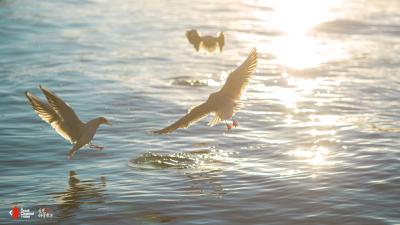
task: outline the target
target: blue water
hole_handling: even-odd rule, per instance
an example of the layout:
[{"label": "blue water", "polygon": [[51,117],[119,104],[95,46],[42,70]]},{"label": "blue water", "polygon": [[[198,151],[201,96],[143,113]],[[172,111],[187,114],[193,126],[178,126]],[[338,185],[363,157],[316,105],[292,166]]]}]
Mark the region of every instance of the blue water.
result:
[{"label": "blue water", "polygon": [[[210,1],[101,1],[36,1],[2,0],[0,4],[0,198],[0,224],[26,223],[99,224],[363,224],[400,224],[400,126],[398,122],[400,118],[400,2],[395,0],[291,1]],[[147,134],[146,131],[164,128],[184,115],[188,109],[206,100],[210,92],[218,91],[227,74],[246,58],[253,46],[257,46],[259,53],[258,69],[251,80],[242,109],[234,116],[239,128],[228,131],[224,123],[211,128],[206,125],[213,115],[208,116],[187,129],[164,135]],[[102,151],[85,147],[68,160],[67,155],[72,146],[35,113],[24,94],[26,90],[45,101],[38,84],[48,88],[72,106],[80,119],[86,122],[99,116],[105,116],[114,126],[101,125],[91,143],[106,147]],[[222,54],[206,55],[196,52],[185,36],[185,30],[195,28],[205,35],[216,35],[221,29],[225,32],[226,44]],[[8,212],[15,206],[36,212],[31,218],[12,218]],[[48,208],[54,218],[39,218],[37,214],[40,208]]]}]

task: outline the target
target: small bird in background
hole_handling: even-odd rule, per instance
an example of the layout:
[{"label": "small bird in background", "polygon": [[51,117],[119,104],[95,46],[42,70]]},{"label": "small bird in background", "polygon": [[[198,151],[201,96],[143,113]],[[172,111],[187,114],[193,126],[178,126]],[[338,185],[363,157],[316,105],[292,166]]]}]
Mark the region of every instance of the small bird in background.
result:
[{"label": "small bird in background", "polygon": [[80,120],[70,106],[55,94],[43,86],[39,85],[41,90],[45,95],[49,103],[45,102],[31,94],[25,91],[25,94],[33,108],[40,117],[49,124],[63,137],[71,142],[71,144],[76,143],[70,151],[67,158],[71,158],[74,153],[79,149],[83,148],[86,144],[91,148],[97,148],[101,150],[105,148],[90,144],[95,134],[97,129],[100,124],[106,124],[113,125],[104,117],[99,117],[86,123]]},{"label": "small bird in background", "polygon": [[209,53],[214,53],[222,52],[224,44],[225,44],[225,36],[223,31],[219,32],[216,37],[210,36],[212,35],[201,36],[199,32],[195,29],[191,29],[191,30],[186,31],[186,35],[190,43],[195,47],[196,51],[204,52],[206,55],[207,51]]},{"label": "small bird in background", "polygon": [[166,128],[156,131],[150,131],[147,133],[154,133],[163,134],[170,133],[179,128],[187,128],[192,124],[198,121],[213,112],[217,112],[213,118],[207,125],[212,126],[219,124],[221,121],[225,121],[228,130],[231,130],[231,126],[226,123],[226,120],[232,118],[233,122],[233,126],[237,127],[238,126],[233,117],[238,110],[242,107],[242,103],[240,101],[246,90],[250,80],[250,78],[256,69],[258,60],[257,49],[253,48],[250,54],[244,62],[234,71],[230,73],[225,83],[219,92],[211,93],[207,101],[197,106],[191,108],[186,115],[176,122]]}]

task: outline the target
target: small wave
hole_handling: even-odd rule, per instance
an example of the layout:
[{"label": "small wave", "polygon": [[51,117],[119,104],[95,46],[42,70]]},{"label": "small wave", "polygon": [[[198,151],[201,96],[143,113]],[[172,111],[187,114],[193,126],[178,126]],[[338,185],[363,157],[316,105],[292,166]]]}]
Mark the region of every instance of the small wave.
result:
[{"label": "small wave", "polygon": [[229,155],[238,153],[234,152],[226,152],[222,150],[207,150],[194,151],[188,153],[180,152],[172,154],[160,154],[148,152],[137,158],[129,160],[128,163],[129,166],[146,170],[178,169],[215,169],[215,166],[229,161]]},{"label": "small wave", "polygon": [[193,145],[192,146],[192,147],[205,146],[217,146],[221,144],[215,143],[197,143]]},{"label": "small wave", "polygon": [[227,78],[230,71],[224,72],[226,71],[223,71],[219,74],[215,74],[215,75],[211,74],[207,74],[204,76],[198,77],[186,76],[182,76],[174,77],[167,83],[166,84],[167,86],[174,85],[180,85],[201,86],[222,86],[225,82],[226,78]]}]

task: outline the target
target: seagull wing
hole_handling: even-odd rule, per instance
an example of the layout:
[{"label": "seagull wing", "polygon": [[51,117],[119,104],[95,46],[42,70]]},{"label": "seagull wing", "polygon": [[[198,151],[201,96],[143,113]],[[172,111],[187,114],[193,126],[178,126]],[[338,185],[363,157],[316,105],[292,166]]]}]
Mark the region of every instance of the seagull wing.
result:
[{"label": "seagull wing", "polygon": [[222,52],[225,42],[225,36],[223,31],[222,31],[218,33],[217,41],[219,46],[220,52]]},{"label": "seagull wing", "polygon": [[81,132],[81,128],[83,124],[83,122],[79,120],[79,119],[72,108],[60,98],[52,92],[46,88],[42,86],[40,86],[40,87],[43,92],[54,110],[60,118],[65,126],[69,129],[74,138],[74,140],[78,140],[80,136]]},{"label": "seagull wing", "polygon": [[234,102],[239,102],[242,96],[245,92],[249,83],[251,75],[253,74],[257,66],[258,58],[257,54],[257,50],[254,46],[250,54],[244,62],[234,71],[229,75],[224,85],[220,91],[224,93]]},{"label": "seagull wing", "polygon": [[202,42],[202,39],[199,33],[196,29],[193,29],[186,31],[186,35],[190,43],[195,47],[196,51],[199,51],[201,40]]},{"label": "seagull wing", "polygon": [[59,134],[72,143],[76,142],[75,138],[70,131],[64,124],[61,119],[49,103],[45,102],[31,94],[27,92],[25,92],[25,94],[33,108],[36,112],[41,118],[52,126]]},{"label": "seagull wing", "polygon": [[213,106],[213,105],[207,102],[205,102],[201,104],[190,109],[188,113],[183,117],[179,120],[173,124],[163,129],[156,131],[149,131],[153,133],[163,134],[170,133],[174,131],[179,128],[187,128],[192,124],[198,121],[211,113],[216,111]]}]

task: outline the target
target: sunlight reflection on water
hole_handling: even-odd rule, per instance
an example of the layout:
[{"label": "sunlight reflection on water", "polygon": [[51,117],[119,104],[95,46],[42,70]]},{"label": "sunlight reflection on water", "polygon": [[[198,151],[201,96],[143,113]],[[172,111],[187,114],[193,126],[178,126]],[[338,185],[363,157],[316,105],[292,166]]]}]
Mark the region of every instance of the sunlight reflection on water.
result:
[{"label": "sunlight reflection on water", "polygon": [[260,0],[260,5],[270,7],[275,10],[272,12],[256,12],[254,13],[256,17],[262,20],[269,21],[268,25],[269,24],[273,24],[272,28],[284,31],[290,33],[298,33],[307,31],[311,27],[323,22],[330,20],[334,18],[334,14],[330,10],[338,6],[340,1],[340,0],[323,1],[315,0],[306,0],[302,1],[288,0],[277,1],[267,0]]},{"label": "sunlight reflection on water", "polygon": [[233,160],[227,157],[232,154],[238,154],[235,152],[225,152],[227,151],[213,149],[209,150],[205,149],[200,151],[190,152],[180,152],[172,154],[158,154],[149,152],[141,156],[141,157],[129,160],[128,165],[134,167],[142,169],[180,169],[178,170],[187,169],[192,169],[189,171],[194,172],[196,168],[196,170],[211,170],[216,168],[222,164]]},{"label": "sunlight reflection on water", "polygon": [[320,40],[313,37],[308,36],[304,33],[314,26],[334,18],[334,14],[330,11],[339,5],[340,0],[328,1],[309,0],[303,1],[294,1],[290,0],[278,1],[272,1],[267,0],[259,2],[261,5],[269,7],[275,11],[271,11],[263,12],[259,11],[254,13],[256,18],[266,21],[266,25],[270,29],[284,31],[286,35],[279,37],[274,37],[275,40],[270,43],[260,43],[260,52],[270,53],[276,56],[276,63],[298,69],[308,68],[317,66],[330,60],[335,60],[347,57],[343,48],[336,43],[332,42],[328,43],[324,40]]},{"label": "sunlight reflection on water", "polygon": [[[0,134],[2,182],[0,207],[7,213],[14,205],[32,207],[43,204],[65,213],[65,221],[81,224],[97,222],[109,223],[238,224],[319,224],[325,223],[394,224],[399,222],[398,203],[399,140],[398,114],[400,49],[398,22],[400,5],[396,0],[293,1],[236,1],[232,0],[172,1],[111,1],[99,0],[78,2],[62,1],[6,1],[0,1],[1,21],[0,70],[1,90]],[[186,130],[179,130],[168,135],[150,135],[145,132],[177,120],[193,106],[203,102],[225,82],[227,75],[241,63],[254,45],[259,49],[259,64],[243,99],[244,106],[234,117],[240,126],[228,132],[224,124],[208,128],[209,115]],[[84,121],[99,116],[107,116],[114,125],[112,130],[100,127],[94,142],[107,147],[103,152],[85,148],[74,159],[66,160],[66,153],[71,146],[35,114],[23,94],[26,89],[39,93],[38,84],[48,86],[67,101]],[[226,47],[220,55],[197,54],[187,42],[185,30],[200,27],[206,33],[226,32]],[[9,223],[9,217],[0,217],[0,223]]]},{"label": "sunlight reflection on water", "polygon": [[305,34],[293,34],[293,35],[281,37],[276,37],[276,40],[269,44],[262,44],[259,46],[260,52],[270,53],[276,56],[276,63],[298,69],[310,68],[318,66],[320,64],[325,63],[331,60],[336,60],[343,59],[347,57],[345,53],[340,46],[334,43],[324,43],[313,37],[306,36]]}]

